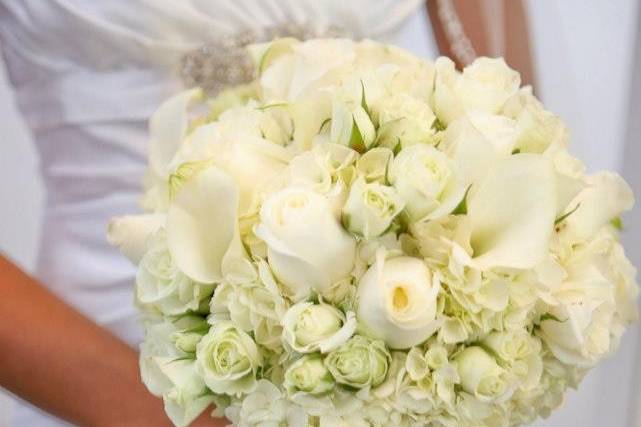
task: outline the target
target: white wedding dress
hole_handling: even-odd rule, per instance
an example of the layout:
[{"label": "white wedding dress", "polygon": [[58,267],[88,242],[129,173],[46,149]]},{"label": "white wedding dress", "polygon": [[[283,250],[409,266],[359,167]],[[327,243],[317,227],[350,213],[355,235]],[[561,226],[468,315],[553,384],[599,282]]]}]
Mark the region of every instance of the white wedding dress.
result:
[{"label": "white wedding dress", "polygon": [[[423,0],[176,0],[0,0],[0,37],[10,80],[15,90],[17,102],[31,130],[40,155],[40,167],[47,193],[37,277],[58,295],[133,346],[137,344],[141,336],[133,301],[134,267],[105,241],[106,225],[110,217],[135,212],[141,192],[141,183],[146,163],[147,119],[163,99],[182,88],[179,71],[182,55],[202,45],[245,30],[257,31],[286,24],[311,25],[317,28],[335,26],[358,38],[373,38],[410,48],[419,55],[435,57],[436,49],[429,27]],[[21,427],[45,427],[65,425],[24,405],[16,410],[13,425]]]}]

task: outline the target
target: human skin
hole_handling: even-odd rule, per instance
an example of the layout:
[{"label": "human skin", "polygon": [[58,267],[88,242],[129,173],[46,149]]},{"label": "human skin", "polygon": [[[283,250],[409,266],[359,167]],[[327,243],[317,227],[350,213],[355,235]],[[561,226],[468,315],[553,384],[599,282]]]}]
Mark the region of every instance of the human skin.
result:
[{"label": "human skin", "polygon": [[[453,0],[452,2],[460,20],[464,33],[470,40],[474,49],[478,56],[503,56],[510,67],[520,72],[523,84],[535,85],[535,73],[532,58],[526,6],[523,0],[495,0],[494,4],[499,6],[504,12],[501,20],[497,15],[495,25],[502,25],[500,29],[488,27],[489,23],[484,17],[484,10],[490,3],[486,0]],[[460,63],[454,54],[445,34],[442,23],[438,17],[438,6],[436,0],[427,0],[427,7],[436,42],[441,55],[448,56],[454,60],[458,68],[462,69],[466,64]],[[504,35],[504,46],[500,47],[501,52],[492,52],[489,33],[494,31],[502,31]]]},{"label": "human skin", "polygon": [[[162,401],[150,394],[141,382],[136,351],[62,301],[4,257],[0,256],[0,386],[44,410],[76,425],[95,427],[173,426],[164,412]],[[196,427],[220,427],[227,424],[224,419],[211,419],[206,410],[191,426]]]}]

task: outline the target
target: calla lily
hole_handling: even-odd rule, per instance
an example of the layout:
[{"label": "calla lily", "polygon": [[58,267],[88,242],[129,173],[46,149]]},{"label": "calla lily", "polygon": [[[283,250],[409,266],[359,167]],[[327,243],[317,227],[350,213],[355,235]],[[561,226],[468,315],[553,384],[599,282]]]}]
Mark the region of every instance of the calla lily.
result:
[{"label": "calla lily", "polygon": [[182,92],[170,98],[161,105],[151,117],[149,122],[150,132],[149,157],[150,167],[153,173],[160,178],[167,178],[169,171],[168,166],[181,144],[187,133],[189,122],[189,118],[187,112],[189,105],[203,96],[202,90],[198,89],[194,89]]},{"label": "calla lily", "polygon": [[556,175],[552,163],[548,160],[532,154],[518,154],[496,163],[496,165],[474,191],[468,203],[468,213],[471,225],[471,245],[473,249],[473,264],[480,269],[486,269],[494,267],[532,268],[544,259],[548,252],[549,241],[552,233],[557,209],[556,184]]},{"label": "calla lily", "polygon": [[253,110],[240,110],[236,112],[229,112],[222,115],[219,121],[198,127],[186,139],[182,147],[171,163],[170,169],[175,170],[173,177],[181,179],[180,172],[182,167],[186,164],[203,164],[210,163],[230,175],[238,185],[239,193],[239,215],[249,214],[256,203],[256,195],[260,188],[260,183],[266,184],[285,168],[291,156],[287,152],[285,148],[260,137],[257,129],[247,130],[243,133],[234,130],[242,126],[250,127],[249,123],[244,123],[240,118],[248,116]]},{"label": "calla lily", "polygon": [[450,124],[444,134],[442,144],[442,148],[454,161],[457,166],[459,176],[465,186],[482,179],[491,168],[498,158],[498,154],[493,145],[473,124],[467,116],[464,116]]},{"label": "calla lily", "polygon": [[117,247],[121,252],[135,264],[139,263],[145,253],[148,238],[165,224],[165,214],[143,214],[141,215],[128,215],[114,218],[109,222],[107,234],[107,238],[110,244]]},{"label": "calla lily", "polygon": [[178,268],[192,279],[202,283],[211,283],[220,281],[223,276],[223,263],[227,260],[244,256],[239,236],[237,220],[238,216],[239,194],[238,186],[230,176],[216,167],[210,167],[202,171],[182,185],[169,209],[167,216],[167,238],[168,248]]}]

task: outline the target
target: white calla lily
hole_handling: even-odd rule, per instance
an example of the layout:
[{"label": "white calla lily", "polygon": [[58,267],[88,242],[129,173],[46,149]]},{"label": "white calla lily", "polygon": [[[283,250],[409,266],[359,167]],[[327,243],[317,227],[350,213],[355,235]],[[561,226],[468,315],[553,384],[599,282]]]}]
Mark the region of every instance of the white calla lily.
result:
[{"label": "white calla lily", "polygon": [[[249,125],[242,123],[243,111],[231,111],[223,114],[220,121],[198,127],[187,139],[172,162],[176,173],[171,177],[181,179],[179,174],[181,165],[199,162],[207,161],[229,174],[239,187],[239,215],[250,214],[257,203],[256,196],[262,185],[266,184],[285,168],[291,156],[287,152],[285,148],[259,136],[260,130],[247,130],[242,133],[233,129]],[[260,114],[251,109],[247,109],[247,113]]]},{"label": "white calla lily", "polygon": [[468,203],[468,213],[471,225],[471,245],[473,249],[473,264],[480,269],[487,269],[493,267],[532,268],[544,259],[548,252],[550,239],[554,224],[557,207],[555,172],[552,163],[548,160],[532,154],[518,154],[498,162],[474,191]]},{"label": "white calla lily", "polygon": [[149,159],[151,169],[158,178],[166,178],[169,173],[168,166],[181,145],[187,133],[189,122],[187,111],[190,104],[202,98],[203,94],[202,90],[197,88],[182,92],[170,98],[161,105],[154,113],[151,117],[149,122],[150,132]]},{"label": "white calla lily", "polygon": [[223,262],[225,257],[243,257],[243,251],[238,234],[238,211],[239,195],[238,186],[230,176],[216,167],[210,167],[198,173],[183,185],[170,206],[167,216],[167,244],[173,259],[178,268],[192,279],[202,283],[211,283],[220,281],[223,276]]},{"label": "white calla lily", "polygon": [[457,167],[460,178],[463,183],[468,185],[483,179],[492,166],[498,159],[498,155],[494,146],[480,130],[476,128],[466,115],[452,122],[444,132],[443,141],[440,147],[452,158]]}]

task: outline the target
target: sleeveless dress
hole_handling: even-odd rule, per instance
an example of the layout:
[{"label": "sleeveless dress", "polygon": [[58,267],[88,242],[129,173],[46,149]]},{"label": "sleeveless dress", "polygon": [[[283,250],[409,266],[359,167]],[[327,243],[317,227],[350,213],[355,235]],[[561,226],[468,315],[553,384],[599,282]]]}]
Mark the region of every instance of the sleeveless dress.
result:
[{"label": "sleeveless dress", "polygon": [[[371,38],[400,45],[426,57],[436,57],[436,48],[428,22],[423,0],[121,0],[0,0],[0,36],[9,78],[14,88],[17,102],[32,133],[40,158],[40,167],[46,191],[42,236],[36,274],[39,279],[59,296],[134,347],[142,339],[133,302],[134,267],[106,241],[106,224],[111,216],[135,213],[141,193],[141,184],[146,165],[147,119],[163,99],[183,88],[179,77],[181,57],[202,45],[239,32],[290,24],[341,28],[356,38]],[[66,424],[22,404],[15,410],[13,425],[35,427],[61,426]]]}]

